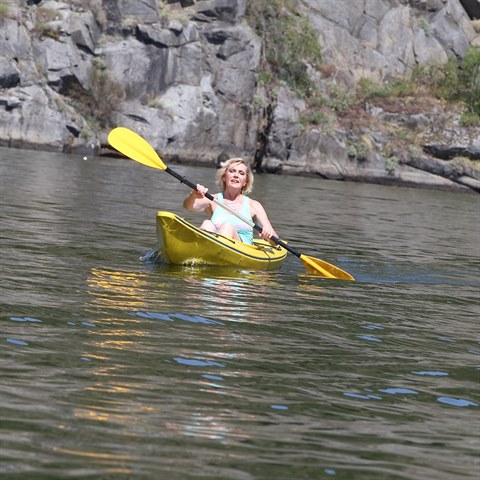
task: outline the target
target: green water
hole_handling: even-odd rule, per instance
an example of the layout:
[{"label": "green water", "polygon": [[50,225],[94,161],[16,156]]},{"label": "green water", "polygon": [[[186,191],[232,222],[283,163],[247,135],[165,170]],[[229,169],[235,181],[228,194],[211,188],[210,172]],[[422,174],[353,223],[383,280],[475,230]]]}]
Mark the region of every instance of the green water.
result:
[{"label": "green water", "polygon": [[[183,211],[180,204],[189,190],[164,173],[125,160],[91,159],[47,153],[4,149],[0,151],[1,211],[1,328],[2,387],[0,391],[0,477],[11,479],[93,478],[238,479],[475,479],[479,470],[479,303],[480,271],[478,195],[324,181],[310,178],[257,175],[253,196],[264,204],[279,235],[301,252],[336,264],[358,278],[354,283],[307,276],[302,264],[292,255],[277,272],[250,272],[234,269],[173,267],[149,261],[156,246],[155,211],[168,209],[200,224],[201,217]],[[172,166],[191,180],[213,187],[213,169]]]}]

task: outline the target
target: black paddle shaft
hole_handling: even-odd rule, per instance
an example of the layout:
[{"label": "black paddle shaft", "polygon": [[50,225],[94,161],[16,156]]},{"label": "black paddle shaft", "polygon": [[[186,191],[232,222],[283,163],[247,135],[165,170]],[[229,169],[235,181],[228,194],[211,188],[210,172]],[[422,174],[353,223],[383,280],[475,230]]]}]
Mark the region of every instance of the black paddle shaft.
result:
[{"label": "black paddle shaft", "polygon": [[[197,190],[197,185],[192,182],[185,177],[176,172],[167,166],[165,171],[174,177],[182,183],[188,186],[193,190]],[[285,243],[276,236],[269,237],[271,240],[299,258],[301,257],[301,254],[296,250]],[[262,227],[254,223],[253,228],[260,233],[263,231]],[[208,191],[205,195],[208,200],[215,201],[214,197]]]}]

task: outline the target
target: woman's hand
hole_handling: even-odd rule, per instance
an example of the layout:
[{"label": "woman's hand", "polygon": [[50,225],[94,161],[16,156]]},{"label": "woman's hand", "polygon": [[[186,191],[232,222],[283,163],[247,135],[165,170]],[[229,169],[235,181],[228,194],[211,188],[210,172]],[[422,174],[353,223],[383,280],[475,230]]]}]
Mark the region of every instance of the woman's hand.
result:
[{"label": "woman's hand", "polygon": [[197,184],[196,189],[191,191],[185,199],[183,203],[184,208],[190,211],[197,212],[204,211],[210,207],[210,201],[205,196],[209,189],[200,184]]},{"label": "woman's hand", "polygon": [[264,239],[265,240],[269,241],[273,235],[274,236],[277,237],[277,235],[273,228],[269,227],[263,227],[262,230],[262,232],[260,232],[260,237]]},{"label": "woman's hand", "polygon": [[208,188],[207,188],[200,184],[197,184],[196,189],[194,192],[196,196],[196,198],[204,198],[207,192],[208,192]]}]

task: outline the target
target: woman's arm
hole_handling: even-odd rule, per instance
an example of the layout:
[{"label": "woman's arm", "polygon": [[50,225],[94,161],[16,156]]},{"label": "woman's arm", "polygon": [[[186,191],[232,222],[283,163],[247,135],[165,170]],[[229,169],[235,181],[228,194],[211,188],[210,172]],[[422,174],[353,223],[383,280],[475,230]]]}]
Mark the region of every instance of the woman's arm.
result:
[{"label": "woman's arm", "polygon": [[276,236],[278,239],[278,235],[274,229],[270,222],[267,214],[264,208],[261,203],[255,200],[250,199],[250,206],[251,210],[252,218],[256,219],[258,223],[259,223],[263,230],[260,234],[261,237],[267,240],[272,236]]},{"label": "woman's arm", "polygon": [[210,209],[211,214],[211,201],[206,198],[205,195],[207,193],[208,189],[202,185],[198,184],[196,190],[192,190],[188,196],[185,199],[183,203],[183,207],[190,211],[195,212],[201,212]]}]

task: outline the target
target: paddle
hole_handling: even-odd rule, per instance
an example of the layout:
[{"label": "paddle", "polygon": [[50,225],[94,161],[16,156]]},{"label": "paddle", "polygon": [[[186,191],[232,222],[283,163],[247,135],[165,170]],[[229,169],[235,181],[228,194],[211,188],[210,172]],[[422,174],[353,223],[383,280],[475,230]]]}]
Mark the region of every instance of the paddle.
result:
[{"label": "paddle", "polygon": [[[112,147],[131,159],[149,167],[163,170],[171,175],[195,191],[198,186],[165,165],[151,145],[144,139],[133,131],[123,127],[116,127],[108,134],[108,141]],[[337,267],[322,260],[302,254],[275,236],[271,236],[271,240],[285,249],[301,260],[309,273],[318,274],[326,278],[332,278],[350,280],[354,280],[354,277]],[[243,221],[259,232],[263,232],[261,227],[221,202],[207,192],[205,196]]]}]

